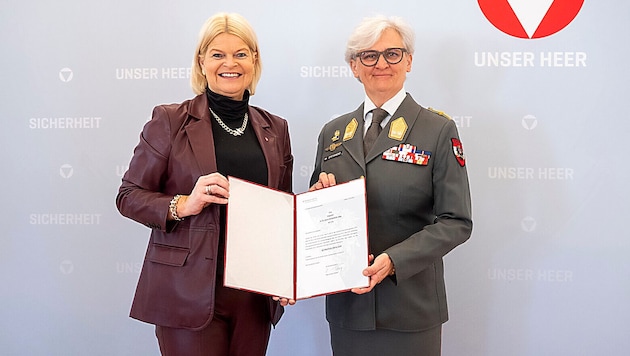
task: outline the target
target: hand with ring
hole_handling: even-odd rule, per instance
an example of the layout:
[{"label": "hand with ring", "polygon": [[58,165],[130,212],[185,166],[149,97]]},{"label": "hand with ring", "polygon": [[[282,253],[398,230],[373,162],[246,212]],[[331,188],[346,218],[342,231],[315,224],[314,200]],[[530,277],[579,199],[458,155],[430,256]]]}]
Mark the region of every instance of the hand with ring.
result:
[{"label": "hand with ring", "polygon": [[199,214],[203,209],[211,204],[227,204],[229,195],[229,183],[226,177],[217,172],[199,177],[192,191],[189,195],[185,195],[180,198],[177,204],[177,215],[182,218]]}]

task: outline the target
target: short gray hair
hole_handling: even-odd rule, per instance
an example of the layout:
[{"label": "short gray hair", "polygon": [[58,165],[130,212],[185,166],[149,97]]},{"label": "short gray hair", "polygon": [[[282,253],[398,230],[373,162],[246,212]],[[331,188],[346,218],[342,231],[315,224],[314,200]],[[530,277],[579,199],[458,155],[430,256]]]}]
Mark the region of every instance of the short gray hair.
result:
[{"label": "short gray hair", "polygon": [[348,39],[345,54],[345,59],[348,64],[357,53],[363,49],[370,47],[376,43],[386,29],[393,29],[401,35],[404,46],[408,53],[413,55],[415,47],[415,34],[411,26],[406,23],[401,17],[388,17],[381,15],[365,18],[355,29]]}]

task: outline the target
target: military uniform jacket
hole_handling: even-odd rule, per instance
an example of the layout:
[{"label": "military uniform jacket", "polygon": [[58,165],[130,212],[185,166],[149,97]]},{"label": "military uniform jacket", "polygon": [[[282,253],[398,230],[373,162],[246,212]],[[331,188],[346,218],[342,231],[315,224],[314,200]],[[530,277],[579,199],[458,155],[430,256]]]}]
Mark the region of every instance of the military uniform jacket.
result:
[{"label": "military uniform jacket", "polygon": [[363,153],[363,104],[355,111],[341,116],[326,124],[319,135],[315,166],[310,185],[317,181],[320,172],[334,173],[338,184],[364,176],[366,180],[368,215],[369,248],[374,257],[385,251],[395,264],[396,276],[385,279],[369,293],[360,295],[349,292],[326,296],[326,315],[329,322],[340,327],[357,330],[388,329],[402,331],[421,331],[444,323],[448,318],[444,279],[443,256],[454,248],[468,239],[472,231],[471,202],[465,160],[455,123],[447,117],[419,106],[408,93],[379,136],[366,158]]},{"label": "military uniform jacket", "polygon": [[[160,105],[154,109],[152,119],[145,125],[128,170],[123,177],[116,203],[121,214],[152,228],[149,242],[131,310],[131,317],[156,325],[197,330],[205,327],[212,319],[214,311],[214,295],[217,261],[219,238],[219,207],[211,204],[198,215],[187,217],[181,222],[167,221],[169,203],[175,194],[190,194],[199,176],[217,172],[212,126],[206,94],[202,94],[180,104]],[[268,167],[268,186],[280,190],[291,192],[293,159],[289,137],[287,121],[251,105],[248,110],[251,125],[261,146]],[[269,298],[270,320],[275,324],[282,314],[283,308]]]}]

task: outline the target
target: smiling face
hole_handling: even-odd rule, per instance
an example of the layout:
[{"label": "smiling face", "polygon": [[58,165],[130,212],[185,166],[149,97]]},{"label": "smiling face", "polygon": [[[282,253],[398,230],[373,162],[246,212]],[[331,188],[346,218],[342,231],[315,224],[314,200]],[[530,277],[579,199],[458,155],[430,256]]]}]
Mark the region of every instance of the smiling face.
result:
[{"label": "smiling face", "polygon": [[[379,56],[378,61],[375,66],[366,66],[362,64],[358,57],[350,60],[350,66],[355,76],[363,83],[366,93],[376,106],[380,106],[402,89],[406,78],[406,73],[411,71],[412,59],[412,55],[405,53],[402,60],[396,64],[390,64],[385,60],[383,56]],[[370,50],[383,51],[389,48],[405,48],[402,37],[396,30],[389,28],[384,31],[376,43],[369,48],[362,49],[361,51]]]},{"label": "smiling face", "polygon": [[222,33],[215,37],[208,47],[205,55],[199,55],[199,62],[207,81],[208,87],[215,93],[229,97],[235,100],[242,100],[245,91],[252,83],[254,76],[254,66],[257,54],[251,51],[245,42],[237,36],[226,33]]}]

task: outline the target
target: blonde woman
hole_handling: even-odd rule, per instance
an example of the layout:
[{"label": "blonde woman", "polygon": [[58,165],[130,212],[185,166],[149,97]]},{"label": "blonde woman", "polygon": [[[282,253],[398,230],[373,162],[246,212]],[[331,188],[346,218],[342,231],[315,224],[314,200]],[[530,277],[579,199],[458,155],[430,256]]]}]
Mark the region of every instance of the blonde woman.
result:
[{"label": "blonde woman", "polygon": [[193,61],[191,80],[196,97],[178,104],[161,105],[154,108],[152,118],[144,127],[128,169],[122,180],[116,203],[121,214],[151,228],[151,235],[131,311],[131,317],[155,325],[159,346],[163,355],[265,355],[271,326],[278,322],[287,301],[276,302],[270,297],[222,287],[224,246],[225,207],[229,196],[228,174],[291,193],[293,160],[287,121],[247,102],[250,95],[254,94],[262,69],[256,34],[246,20],[238,14],[219,13],[209,18],[202,28]]}]

